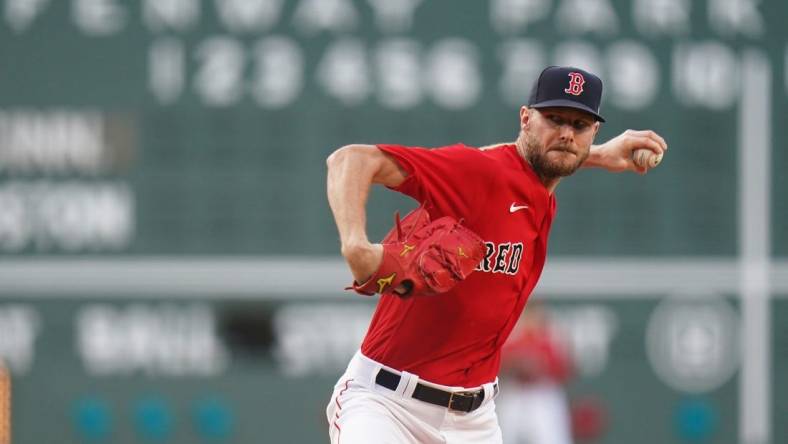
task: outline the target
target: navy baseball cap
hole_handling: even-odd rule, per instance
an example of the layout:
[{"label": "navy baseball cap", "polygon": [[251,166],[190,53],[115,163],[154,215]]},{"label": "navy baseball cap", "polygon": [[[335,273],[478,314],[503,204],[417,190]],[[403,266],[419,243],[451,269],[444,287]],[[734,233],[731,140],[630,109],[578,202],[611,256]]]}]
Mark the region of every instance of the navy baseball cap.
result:
[{"label": "navy baseball cap", "polygon": [[593,115],[596,120],[605,122],[604,118],[599,114],[603,85],[601,79],[592,73],[573,67],[549,66],[543,70],[534,84],[531,93],[528,104],[530,108],[564,107],[572,108],[587,112]]}]

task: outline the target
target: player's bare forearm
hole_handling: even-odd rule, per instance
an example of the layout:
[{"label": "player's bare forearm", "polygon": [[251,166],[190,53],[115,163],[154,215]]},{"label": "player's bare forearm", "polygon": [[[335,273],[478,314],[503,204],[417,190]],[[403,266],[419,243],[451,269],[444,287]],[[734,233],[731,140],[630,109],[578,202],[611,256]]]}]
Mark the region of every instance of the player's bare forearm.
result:
[{"label": "player's bare forearm", "polygon": [[365,206],[375,171],[364,164],[364,157],[355,146],[346,146],[332,153],[327,160],[327,196],[339,233],[342,246],[367,241],[365,226],[366,221]]},{"label": "player's bare forearm", "polygon": [[591,167],[602,168],[612,172],[632,171],[642,174],[648,170],[633,163],[633,151],[640,149],[647,149],[657,154],[663,154],[667,149],[667,145],[664,139],[658,134],[650,130],[637,131],[633,130],[628,130],[600,145],[592,145],[589,155],[582,167],[587,168]]},{"label": "player's bare forearm", "polygon": [[366,232],[366,213],[365,209],[370,187],[373,183],[381,183],[391,186],[396,186],[404,180],[404,175],[394,161],[373,145],[348,145],[332,153],[327,160],[327,196],[340,236],[342,252],[355,278],[361,282],[375,272],[382,257],[382,247],[378,244],[370,244]]}]

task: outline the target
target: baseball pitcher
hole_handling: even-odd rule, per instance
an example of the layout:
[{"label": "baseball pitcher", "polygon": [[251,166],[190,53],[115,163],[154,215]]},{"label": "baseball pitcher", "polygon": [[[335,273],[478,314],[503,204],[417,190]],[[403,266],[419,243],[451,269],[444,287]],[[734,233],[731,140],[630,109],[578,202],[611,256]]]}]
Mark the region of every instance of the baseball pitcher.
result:
[{"label": "baseball pitcher", "polygon": [[[555,189],[562,178],[571,175],[580,167],[600,167],[612,172],[627,171],[645,173],[652,164],[635,164],[634,152],[645,149],[660,159],[667,148],[664,139],[652,131],[627,131],[601,145],[592,145],[603,119],[599,112],[603,85],[598,76],[578,68],[552,66],[544,69],[534,84],[528,103],[519,112],[520,133],[514,142],[491,145],[480,149],[460,144],[431,149],[393,145],[347,145],[328,156],[327,195],[341,239],[341,252],[356,280],[348,287],[363,295],[381,294],[364,341],[336,385],[326,412],[332,444],[405,443],[502,443],[502,437],[495,411],[501,349],[539,279],[546,258],[548,234],[556,211]],[[379,244],[367,240],[365,204],[372,184],[380,184],[416,199],[421,206],[403,218],[396,217],[392,230]]]}]

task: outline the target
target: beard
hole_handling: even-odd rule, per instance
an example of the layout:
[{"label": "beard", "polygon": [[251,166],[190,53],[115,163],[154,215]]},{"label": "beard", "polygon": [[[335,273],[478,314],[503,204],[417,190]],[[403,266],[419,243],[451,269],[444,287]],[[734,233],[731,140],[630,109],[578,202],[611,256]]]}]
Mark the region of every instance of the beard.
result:
[{"label": "beard", "polygon": [[[575,162],[570,162],[565,159],[552,159],[548,158],[548,152],[536,137],[527,133],[524,136],[524,145],[525,157],[537,174],[544,179],[550,179],[568,176],[574,173],[585,161],[589,154],[589,150],[579,153],[575,152]],[[565,149],[569,151],[569,146],[556,146],[550,149]]]}]

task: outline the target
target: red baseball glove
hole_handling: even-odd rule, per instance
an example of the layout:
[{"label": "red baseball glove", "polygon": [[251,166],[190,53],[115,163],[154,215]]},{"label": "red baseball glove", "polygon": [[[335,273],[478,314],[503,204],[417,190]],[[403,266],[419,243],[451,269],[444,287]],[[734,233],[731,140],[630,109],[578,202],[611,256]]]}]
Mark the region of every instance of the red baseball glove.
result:
[{"label": "red baseball glove", "polygon": [[[384,249],[382,262],[377,271],[363,285],[355,281],[349,288],[363,295],[384,294],[393,294],[404,297],[416,294],[434,294],[446,292],[470,274],[483,258],[485,248],[482,239],[453,218],[446,216],[432,222],[426,209],[419,207],[401,220],[397,212],[395,216],[395,226],[381,242]],[[401,284],[405,292],[395,291]]]}]

